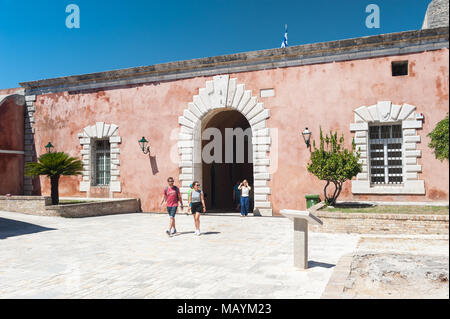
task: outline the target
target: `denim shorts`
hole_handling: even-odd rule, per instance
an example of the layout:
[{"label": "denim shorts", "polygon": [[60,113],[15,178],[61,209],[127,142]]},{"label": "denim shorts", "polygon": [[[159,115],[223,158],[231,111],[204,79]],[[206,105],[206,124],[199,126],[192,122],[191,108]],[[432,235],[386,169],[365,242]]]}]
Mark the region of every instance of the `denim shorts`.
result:
[{"label": "denim shorts", "polygon": [[173,206],[175,207],[167,207],[167,209],[168,213],[171,218],[174,218],[177,211],[177,206]]}]

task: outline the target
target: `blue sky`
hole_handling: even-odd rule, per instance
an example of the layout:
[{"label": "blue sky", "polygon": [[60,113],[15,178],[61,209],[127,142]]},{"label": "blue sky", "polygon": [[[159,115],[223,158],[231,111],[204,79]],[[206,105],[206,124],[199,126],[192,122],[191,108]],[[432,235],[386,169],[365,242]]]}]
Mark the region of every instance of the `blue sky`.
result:
[{"label": "blue sky", "polygon": [[[426,9],[430,0],[327,0],[302,1],[262,0],[156,1],[80,0],[30,1],[0,0],[0,88],[20,87],[17,83],[56,77],[104,71],[219,55],[280,47],[284,32],[284,25],[288,24],[289,46],[328,41],[409,30],[416,30],[421,28]],[[65,12],[66,6],[72,3],[78,5],[80,12],[80,29],[70,29],[65,26],[66,17],[70,14]],[[368,4],[377,4],[380,9],[380,28],[368,29],[365,24],[368,15],[365,11]]]}]

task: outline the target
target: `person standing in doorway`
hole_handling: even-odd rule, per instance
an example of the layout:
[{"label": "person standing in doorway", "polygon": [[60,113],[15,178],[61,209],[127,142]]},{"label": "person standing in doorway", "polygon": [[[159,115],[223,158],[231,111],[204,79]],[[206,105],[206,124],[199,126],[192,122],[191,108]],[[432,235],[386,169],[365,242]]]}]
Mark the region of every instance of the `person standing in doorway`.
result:
[{"label": "person standing in doorway", "polygon": [[164,190],[163,195],[161,202],[161,207],[166,201],[166,207],[170,218],[169,229],[165,231],[169,236],[176,234],[175,221],[175,217],[177,210],[179,201],[181,205],[181,209],[183,209],[183,204],[180,192],[177,186],[174,185],[174,180],[171,176],[167,179],[168,185]]},{"label": "person standing in doorway", "polygon": [[240,202],[241,208],[241,216],[243,217],[248,215],[249,209],[249,195],[251,188],[248,184],[248,182],[247,180],[243,180],[239,185],[238,189],[241,191],[241,198]]},{"label": "person standing in doorway", "polygon": [[193,186],[193,190],[189,193],[188,198],[189,207],[191,210],[194,220],[196,230],[195,231],[195,235],[199,236],[200,234],[200,214],[206,212],[206,207],[204,199],[204,194],[202,190],[200,189],[200,185],[198,181],[194,181]]},{"label": "person standing in doorway", "polygon": [[241,192],[239,189],[239,185],[241,184],[237,180],[233,188],[233,202],[237,211],[240,211],[240,200]]}]

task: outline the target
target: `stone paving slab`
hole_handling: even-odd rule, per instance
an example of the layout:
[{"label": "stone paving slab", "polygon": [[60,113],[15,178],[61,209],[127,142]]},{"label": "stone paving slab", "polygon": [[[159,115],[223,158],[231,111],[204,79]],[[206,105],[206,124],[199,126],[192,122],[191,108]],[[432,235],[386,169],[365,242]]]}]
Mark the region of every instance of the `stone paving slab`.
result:
[{"label": "stone paving slab", "polygon": [[[0,298],[244,298],[320,298],[337,262],[341,257],[354,251],[361,235],[317,233],[309,232],[309,269],[304,271],[293,268],[293,231],[292,222],[285,218],[217,216],[201,216],[201,236],[195,236],[193,218],[185,215],[176,216],[178,236],[168,237],[164,232],[168,225],[167,215],[141,213],[73,219],[57,217],[36,216],[0,211]],[[12,223],[18,223],[13,233],[4,228]]]}]

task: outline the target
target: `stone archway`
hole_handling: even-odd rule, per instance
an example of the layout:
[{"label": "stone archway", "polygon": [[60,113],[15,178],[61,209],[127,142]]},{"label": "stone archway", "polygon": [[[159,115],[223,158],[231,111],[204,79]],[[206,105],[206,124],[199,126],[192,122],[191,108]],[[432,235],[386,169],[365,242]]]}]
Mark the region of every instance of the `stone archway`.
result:
[{"label": "stone archway", "polygon": [[193,102],[190,102],[178,121],[181,127],[178,139],[178,147],[181,158],[179,163],[180,169],[179,179],[182,187],[180,189],[183,200],[187,205],[187,194],[190,184],[195,180],[202,180],[201,136],[202,120],[208,115],[221,109],[238,110],[248,121],[252,130],[254,193],[254,215],[272,216],[272,208],[269,198],[271,191],[267,184],[270,177],[268,170],[270,162],[267,152],[270,152],[271,139],[266,120],[271,116],[269,110],[264,108],[263,102],[258,103],[256,96],[252,96],[251,90],[245,90],[245,84],[238,84],[236,78],[229,79],[229,75],[214,76],[212,81],[206,81],[206,88],[199,88],[199,94],[193,97]]}]

